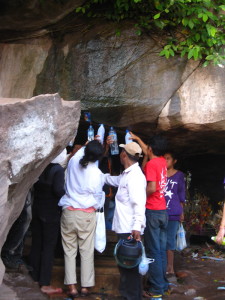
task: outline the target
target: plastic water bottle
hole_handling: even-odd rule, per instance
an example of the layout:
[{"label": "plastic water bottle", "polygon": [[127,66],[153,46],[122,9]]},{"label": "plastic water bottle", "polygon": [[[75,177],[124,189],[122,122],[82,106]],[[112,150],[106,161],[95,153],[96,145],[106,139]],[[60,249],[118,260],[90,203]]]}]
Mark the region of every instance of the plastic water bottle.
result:
[{"label": "plastic water bottle", "polygon": [[[212,239],[210,240],[214,240],[212,241],[216,242],[216,236],[214,236],[210,238]],[[224,236],[222,243],[222,245],[225,245],[225,238]]]},{"label": "plastic water bottle", "polygon": [[93,125],[90,125],[87,131],[88,141],[90,141],[94,140],[94,130],[92,126]]},{"label": "plastic water bottle", "polygon": [[105,129],[103,124],[100,124],[99,128],[98,129],[97,134],[99,137],[98,138],[102,145],[104,143]]},{"label": "plastic water bottle", "polygon": [[117,155],[119,154],[119,150],[117,140],[117,136],[116,131],[112,128],[114,127],[111,127],[109,132],[109,136],[111,136],[113,142],[110,146],[111,150],[111,155]]},{"label": "plastic water bottle", "polygon": [[126,130],[125,141],[126,144],[128,144],[132,142],[133,141],[129,138],[131,137],[129,130]]}]

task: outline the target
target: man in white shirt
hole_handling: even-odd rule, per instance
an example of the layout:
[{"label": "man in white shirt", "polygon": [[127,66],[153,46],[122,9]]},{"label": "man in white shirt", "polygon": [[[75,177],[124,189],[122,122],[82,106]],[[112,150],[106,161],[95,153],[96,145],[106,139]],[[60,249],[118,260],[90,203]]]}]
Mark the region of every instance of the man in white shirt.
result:
[{"label": "man in white shirt", "polygon": [[[138,161],[142,151],[141,146],[134,142],[124,145],[120,145],[123,149],[120,155],[121,162],[125,169],[120,176],[111,176],[105,173],[104,177],[105,183],[119,188],[115,197],[116,205],[113,221],[112,229],[118,234],[118,238],[121,239],[128,238],[131,234],[136,241],[141,241],[141,234],[143,233],[145,226],[145,215],[146,193],[146,179],[139,166]],[[142,300],[142,292],[141,277],[138,271],[138,267],[129,270],[121,267],[119,267],[121,276],[120,281],[120,287],[119,289],[122,296],[127,300]]]}]

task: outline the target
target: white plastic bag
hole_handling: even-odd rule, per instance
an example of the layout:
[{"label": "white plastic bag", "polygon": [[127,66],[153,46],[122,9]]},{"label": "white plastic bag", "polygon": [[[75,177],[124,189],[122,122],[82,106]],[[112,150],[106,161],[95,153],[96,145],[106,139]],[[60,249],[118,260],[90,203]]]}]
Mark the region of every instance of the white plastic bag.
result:
[{"label": "white plastic bag", "polygon": [[96,215],[96,219],[97,225],[96,223],[95,240],[95,248],[98,252],[102,253],[105,249],[106,245],[106,229],[105,222],[104,209],[102,208],[101,210],[97,210]]},{"label": "white plastic bag", "polygon": [[148,272],[149,268],[149,264],[154,262],[154,259],[151,259],[146,257],[145,248],[143,244],[142,245],[142,259],[139,265],[139,274],[143,275],[143,276]]},{"label": "white plastic bag", "polygon": [[186,239],[185,235],[185,231],[183,227],[183,224],[181,223],[180,222],[179,227],[177,233],[176,248],[176,250],[181,251],[187,247]]}]

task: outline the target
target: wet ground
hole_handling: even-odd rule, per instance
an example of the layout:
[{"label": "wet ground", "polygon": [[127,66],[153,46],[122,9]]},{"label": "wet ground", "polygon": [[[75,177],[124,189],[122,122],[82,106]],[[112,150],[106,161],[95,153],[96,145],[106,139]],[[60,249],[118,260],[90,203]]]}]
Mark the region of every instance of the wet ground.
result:
[{"label": "wet ground", "polygon": [[[182,254],[177,253],[175,265],[178,277],[173,277],[169,279],[171,283],[172,290],[172,294],[166,298],[169,300],[184,300],[188,299],[203,300],[225,300],[225,290],[217,290],[218,287],[225,287],[225,261],[217,261],[209,259],[201,259],[202,255],[207,251],[209,255],[215,259],[219,255],[204,247],[194,247],[186,249]],[[49,297],[41,293],[38,285],[34,283],[30,277],[26,268],[23,265],[19,270],[14,271],[7,270],[3,284],[0,289],[0,300],[48,300]],[[119,275],[113,258],[98,257],[96,261],[96,286],[93,293],[90,297],[82,298],[76,298],[79,299],[112,300],[119,299],[117,290]],[[53,278],[53,284],[64,288],[63,283],[63,263],[62,259],[57,259],[54,267]],[[60,300],[68,298],[65,292],[63,295],[54,295],[50,297],[51,300]]]}]

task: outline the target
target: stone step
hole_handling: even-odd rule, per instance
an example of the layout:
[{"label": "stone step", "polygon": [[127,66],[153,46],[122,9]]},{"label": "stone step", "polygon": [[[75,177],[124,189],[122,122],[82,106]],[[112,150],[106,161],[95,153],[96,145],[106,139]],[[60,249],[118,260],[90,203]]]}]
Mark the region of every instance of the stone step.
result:
[{"label": "stone step", "polygon": [[[94,287],[90,291],[97,294],[105,294],[109,295],[118,296],[119,294],[118,288],[119,284],[119,271],[113,257],[106,257],[97,255],[95,258],[95,278],[96,282]],[[65,289],[64,283],[64,268],[62,259],[57,259],[53,268],[52,283],[55,286],[60,287]],[[77,266],[78,288],[80,288],[80,272],[79,261],[78,259]]]}]

